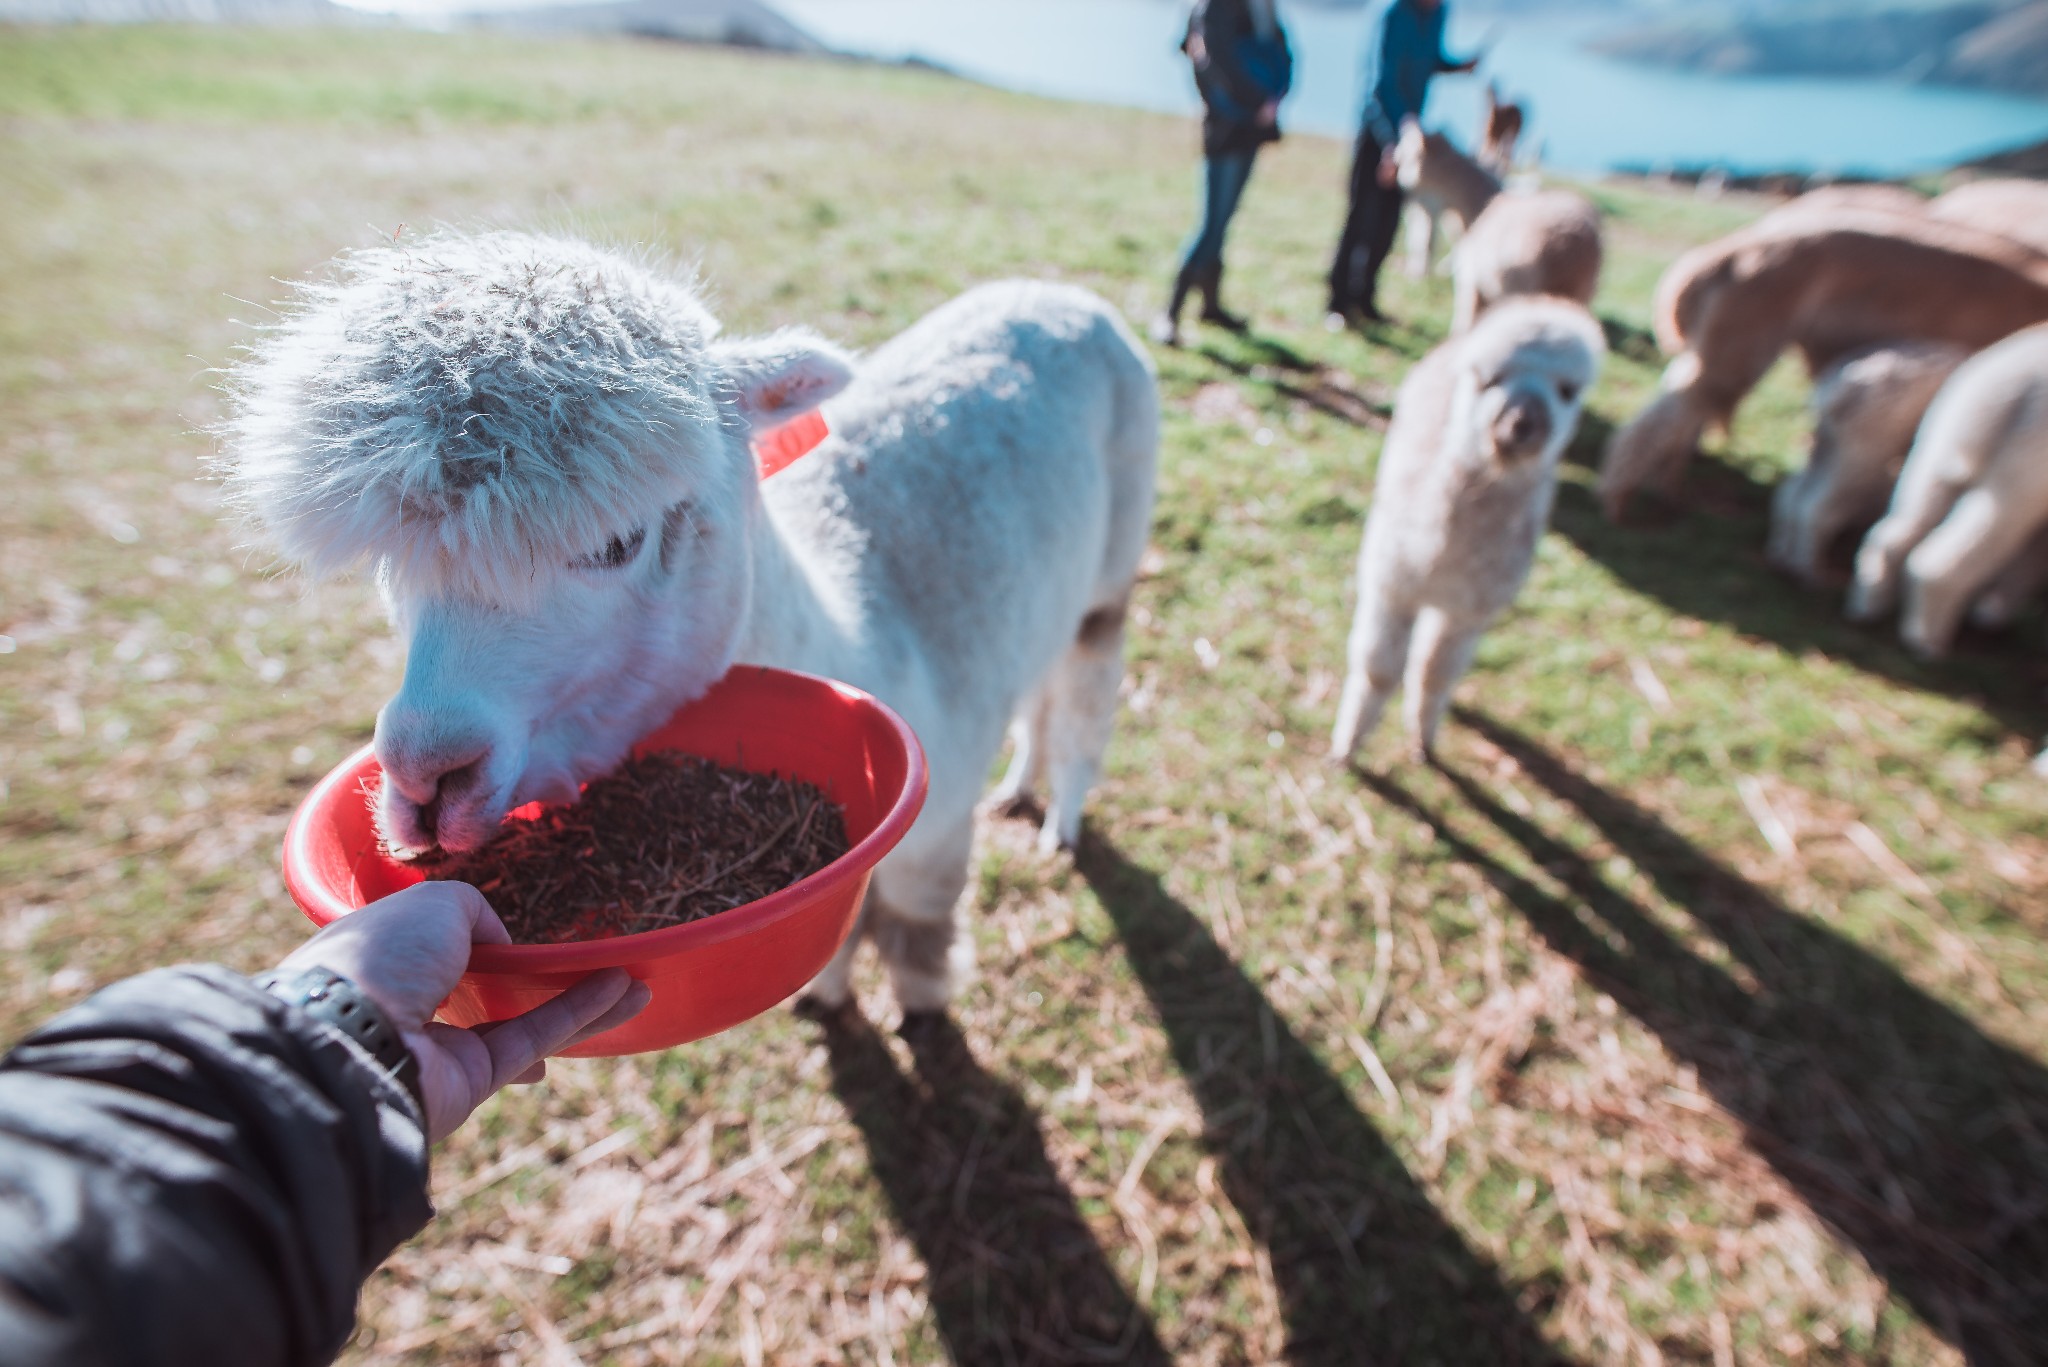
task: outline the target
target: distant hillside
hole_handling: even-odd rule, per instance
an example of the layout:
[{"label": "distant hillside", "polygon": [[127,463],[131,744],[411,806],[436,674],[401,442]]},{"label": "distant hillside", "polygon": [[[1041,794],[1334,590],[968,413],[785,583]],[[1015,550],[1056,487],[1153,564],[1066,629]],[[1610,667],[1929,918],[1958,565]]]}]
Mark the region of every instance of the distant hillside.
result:
[{"label": "distant hillside", "polygon": [[819,54],[828,51],[816,38],[759,0],[613,0],[609,3],[583,3],[478,13],[465,16],[470,22],[510,30],[618,34]]},{"label": "distant hillside", "polygon": [[1595,43],[1596,50],[1627,60],[1727,75],[1879,76],[2048,97],[2048,0],[1962,0],[1958,3],[1890,7],[1874,12],[1862,5],[1803,10],[1723,10],[1712,18],[1664,19],[1624,31]]},{"label": "distant hillside", "polygon": [[362,23],[372,17],[325,0],[0,0],[0,22],[40,24],[91,23],[183,22],[251,24],[293,24]]}]

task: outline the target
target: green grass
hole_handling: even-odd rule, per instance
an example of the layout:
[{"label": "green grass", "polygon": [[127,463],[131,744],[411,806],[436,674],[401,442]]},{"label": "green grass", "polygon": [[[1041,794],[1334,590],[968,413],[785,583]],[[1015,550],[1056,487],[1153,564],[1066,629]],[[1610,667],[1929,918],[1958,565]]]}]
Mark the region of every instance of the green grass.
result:
[{"label": "green grass", "polygon": [[[1589,494],[1600,437],[1655,385],[1648,296],[1664,263],[1762,210],[1621,183],[1590,187],[1610,216],[1611,264],[1598,306],[1617,343],[1527,592],[1485,643],[1437,771],[1410,768],[1384,733],[1360,776],[1321,767],[1349,608],[1348,577],[1387,410],[1404,369],[1443,335],[1448,284],[1389,279],[1396,325],[1364,336],[1322,330],[1319,277],[1340,217],[1345,148],[1297,137],[1262,158],[1231,246],[1230,295],[1257,327],[1158,355],[1167,416],[1153,566],[1135,605],[1128,705],[1081,857],[1041,862],[1016,824],[987,826],[972,896],[982,972],[946,1025],[901,1040],[874,972],[864,973],[869,1026],[807,1022],[785,1011],[665,1056],[556,1066],[549,1087],[505,1095],[438,1160],[443,1217],[371,1282],[354,1361],[546,1360],[563,1339],[587,1362],[1059,1362],[1106,1344],[1102,1359],[1184,1362],[2031,1361],[2047,1353],[2048,793],[2026,764],[2048,721],[2034,639],[1971,641],[1956,662],[1926,667],[1762,566],[1768,485],[1798,457],[1804,380],[1786,366],[1757,393],[1663,526],[1610,529]],[[0,628],[17,646],[0,660],[0,1024],[15,1034],[96,983],[176,957],[263,966],[303,933],[275,872],[283,821],[309,781],[363,741],[400,668],[370,590],[281,579],[223,528],[202,471],[213,376],[288,280],[404,224],[535,223],[664,247],[697,264],[735,332],[803,321],[867,346],[974,281],[1021,272],[1086,282],[1137,318],[1156,308],[1194,200],[1193,130],[1169,118],[1032,101],[914,72],[617,42],[141,29],[0,32]],[[1745,785],[1793,831],[1795,850],[1774,854],[1744,804]]]}]

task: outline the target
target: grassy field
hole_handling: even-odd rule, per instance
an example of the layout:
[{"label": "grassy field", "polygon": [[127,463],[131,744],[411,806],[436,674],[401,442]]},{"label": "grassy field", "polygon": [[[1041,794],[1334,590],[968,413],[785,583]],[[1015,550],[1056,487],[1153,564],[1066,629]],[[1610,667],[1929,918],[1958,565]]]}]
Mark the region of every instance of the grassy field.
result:
[{"label": "grassy field", "polygon": [[[1617,347],[1522,603],[1486,640],[1435,771],[1408,766],[1391,731],[1356,775],[1321,766],[1348,619],[1348,576],[1393,387],[1444,329],[1448,285],[1396,280],[1387,303],[1404,322],[1360,337],[1321,329],[1319,277],[1338,223],[1344,148],[1302,137],[1262,158],[1232,245],[1231,296],[1257,326],[1158,355],[1167,414],[1153,571],[1138,595],[1127,709],[1080,857],[1040,861],[1017,823],[986,827],[973,900],[982,971],[946,1026],[903,1039],[870,965],[864,1025],[776,1013],[665,1056],[556,1066],[550,1086],[507,1093],[437,1159],[440,1220],[371,1281],[350,1362],[1038,1363],[2039,1362],[2048,1352],[2048,789],[2027,764],[2048,723],[2038,626],[1928,668],[1761,564],[1766,498],[1802,442],[1802,378],[1778,371],[1658,526],[1610,529],[1589,498],[1591,456],[1655,382],[1647,298],[1664,262],[1765,207],[1604,185],[1612,263],[1599,307]],[[699,264],[733,330],[801,321],[870,345],[973,281],[1018,272],[1084,281],[1139,318],[1155,309],[1194,199],[1194,132],[1174,119],[1013,98],[929,74],[653,46],[400,34],[0,31],[0,979],[0,1028],[9,1037],[103,981],[174,958],[265,966],[304,933],[276,872],[283,821],[310,781],[363,740],[401,665],[365,585],[306,588],[236,541],[201,475],[214,376],[282,288],[343,249],[434,222],[550,225],[665,247]]]}]

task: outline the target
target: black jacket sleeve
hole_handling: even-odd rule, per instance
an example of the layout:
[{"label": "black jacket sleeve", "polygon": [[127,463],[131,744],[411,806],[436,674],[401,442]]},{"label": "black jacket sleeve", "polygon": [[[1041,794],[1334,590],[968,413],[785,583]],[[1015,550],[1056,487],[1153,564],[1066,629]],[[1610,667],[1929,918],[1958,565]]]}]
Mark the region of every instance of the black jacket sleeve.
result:
[{"label": "black jacket sleeve", "polygon": [[164,969],[116,984],[42,1027],[0,1061],[0,1364],[11,1367],[189,1364],[211,1367],[294,1367],[331,1361],[352,1331],[360,1284],[385,1257],[431,1217],[423,1120],[412,1097],[352,1042],[223,968]]}]

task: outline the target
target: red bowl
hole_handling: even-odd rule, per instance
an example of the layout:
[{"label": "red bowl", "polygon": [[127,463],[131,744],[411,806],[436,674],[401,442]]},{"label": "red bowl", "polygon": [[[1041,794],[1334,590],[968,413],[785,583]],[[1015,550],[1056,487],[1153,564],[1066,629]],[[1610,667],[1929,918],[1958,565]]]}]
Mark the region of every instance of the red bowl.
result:
[{"label": "red bowl", "polygon": [[[928,779],[923,751],[908,724],[874,697],[844,684],[796,672],[740,665],[636,745],[635,753],[669,749],[760,772],[774,771],[813,783],[842,807],[850,850],[820,871],[776,893],[697,922],[606,939],[556,945],[476,946],[461,982],[439,1010],[440,1018],[464,1028],[515,1016],[546,1001],[591,971],[616,965],[649,985],[653,998],[637,1017],[568,1051],[574,1056],[614,1056],[666,1048],[728,1029],[789,997],[822,969],[851,930],[875,865],[905,835],[924,802]],[[296,810],[284,838],[284,877],[291,895],[310,920],[321,927],[369,902],[422,880],[417,870],[382,853],[363,788],[381,772],[368,746],[324,777]]]}]

